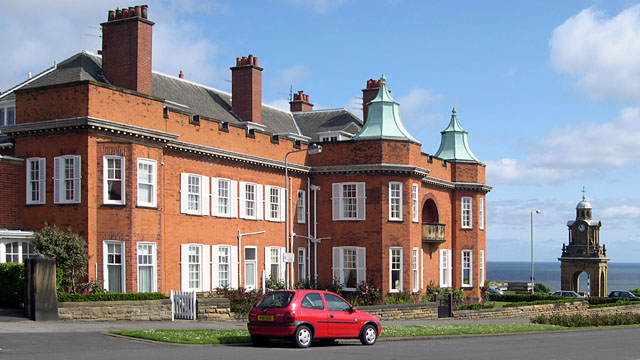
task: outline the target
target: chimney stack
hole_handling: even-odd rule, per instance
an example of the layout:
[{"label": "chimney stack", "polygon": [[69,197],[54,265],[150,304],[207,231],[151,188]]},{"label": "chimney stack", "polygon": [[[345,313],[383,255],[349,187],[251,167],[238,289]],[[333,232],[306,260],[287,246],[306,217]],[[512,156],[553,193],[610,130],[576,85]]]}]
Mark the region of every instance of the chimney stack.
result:
[{"label": "chimney stack", "polygon": [[364,89],[362,89],[363,97],[363,124],[366,123],[368,114],[368,103],[374,99],[377,95],[381,84],[380,80],[369,79],[367,82],[367,87]]},{"label": "chimney stack", "polygon": [[147,19],[147,4],[123,9],[109,10],[107,22],[102,23],[102,67],[104,76],[111,84],[149,95],[152,93],[152,26],[155,24]]},{"label": "chimney stack", "polygon": [[232,109],[242,120],[262,124],[262,74],[263,68],[258,66],[258,58],[250,54],[248,57],[236,58],[236,66],[230,68],[232,72]]},{"label": "chimney stack", "polygon": [[297,93],[293,95],[293,99],[290,103],[290,112],[297,112],[312,111],[314,106],[310,101],[309,95],[305,94],[302,90]]}]

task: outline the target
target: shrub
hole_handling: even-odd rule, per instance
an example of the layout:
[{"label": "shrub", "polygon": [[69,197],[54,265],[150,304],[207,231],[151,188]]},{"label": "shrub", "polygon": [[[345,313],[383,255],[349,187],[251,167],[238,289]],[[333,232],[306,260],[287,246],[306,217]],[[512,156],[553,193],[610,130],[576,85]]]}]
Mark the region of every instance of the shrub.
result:
[{"label": "shrub", "polygon": [[355,296],[359,301],[360,305],[374,305],[380,303],[381,293],[379,288],[375,287],[371,281],[362,281],[358,286],[356,290]]},{"label": "shrub", "polygon": [[534,291],[535,293],[548,294],[551,292],[551,289],[543,283],[535,283],[534,287]]},{"label": "shrub", "polygon": [[277,279],[272,279],[271,275],[265,279],[265,287],[266,291],[277,290],[285,289],[286,286],[284,282]]},{"label": "shrub", "polygon": [[429,297],[429,301],[436,301],[436,294],[439,299],[444,299],[448,298],[450,292],[453,294],[453,303],[461,303],[465,299],[463,290],[460,288],[443,288],[437,287],[432,281],[427,288],[427,294]]},{"label": "shrub", "polygon": [[575,315],[562,315],[542,316],[538,316],[530,320],[532,323],[556,325],[567,327],[580,327],[603,326],[628,325],[640,324],[640,314],[622,314],[600,315],[586,315],[579,314]]},{"label": "shrub", "polygon": [[232,312],[240,314],[244,314],[249,313],[253,305],[262,294],[255,290],[248,291],[242,287],[235,289],[231,289],[227,287],[217,288],[216,292],[219,297],[226,298],[230,299],[230,308]]},{"label": "shrub", "polygon": [[512,302],[504,304],[503,307],[518,307],[522,306],[541,305],[561,303],[564,303],[580,301],[584,301],[587,299],[564,298],[557,298],[559,299],[543,300],[528,301],[518,302]]},{"label": "shrub", "polygon": [[622,298],[595,297],[587,298],[591,307],[596,308],[601,307],[618,306],[622,306],[632,304],[636,304],[640,303],[640,299]]},{"label": "shrub", "polygon": [[630,290],[630,292],[637,296],[640,296],[640,288],[635,288],[637,289]]},{"label": "shrub", "polygon": [[2,263],[0,266],[0,307],[20,307],[24,300],[24,265],[17,263]]},{"label": "shrub", "polygon": [[553,300],[564,299],[559,296],[546,295],[538,294],[533,295],[529,294],[507,294],[503,295],[493,294],[489,294],[489,301],[514,302],[529,302],[543,300]]},{"label": "shrub", "polygon": [[70,293],[62,292],[57,294],[58,302],[82,302],[105,301],[119,301],[142,300],[154,300],[165,299],[167,298],[165,294],[157,292],[141,293],[97,293],[93,294],[87,293]]},{"label": "shrub", "polygon": [[385,304],[405,304],[414,302],[412,298],[412,296],[411,292],[405,290],[405,291],[397,293],[389,293],[385,298],[383,302]]},{"label": "shrub", "polygon": [[294,285],[294,289],[315,289],[317,288],[317,284],[312,280],[307,280],[302,282],[298,282]]}]

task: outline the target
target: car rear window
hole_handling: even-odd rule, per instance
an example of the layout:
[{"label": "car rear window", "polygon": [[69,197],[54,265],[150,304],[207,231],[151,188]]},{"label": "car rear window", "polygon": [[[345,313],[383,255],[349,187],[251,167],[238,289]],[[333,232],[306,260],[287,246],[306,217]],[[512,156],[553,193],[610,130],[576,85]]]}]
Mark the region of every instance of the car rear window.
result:
[{"label": "car rear window", "polygon": [[290,303],[293,298],[295,293],[291,292],[282,291],[280,292],[275,292],[266,294],[256,305],[255,308],[278,308],[287,307]]}]

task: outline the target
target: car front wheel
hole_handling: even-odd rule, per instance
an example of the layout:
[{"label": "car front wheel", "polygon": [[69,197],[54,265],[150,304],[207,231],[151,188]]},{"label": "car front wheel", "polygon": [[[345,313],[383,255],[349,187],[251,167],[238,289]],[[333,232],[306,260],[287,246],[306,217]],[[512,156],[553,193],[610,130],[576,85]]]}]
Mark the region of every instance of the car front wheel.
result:
[{"label": "car front wheel", "polygon": [[311,331],[310,328],[304,325],[302,325],[297,328],[293,339],[297,347],[301,348],[305,348],[309,347],[312,341],[313,336]]},{"label": "car front wheel", "polygon": [[360,338],[360,340],[363,345],[374,345],[377,339],[377,330],[373,325],[369,324],[368,324],[363,327]]}]

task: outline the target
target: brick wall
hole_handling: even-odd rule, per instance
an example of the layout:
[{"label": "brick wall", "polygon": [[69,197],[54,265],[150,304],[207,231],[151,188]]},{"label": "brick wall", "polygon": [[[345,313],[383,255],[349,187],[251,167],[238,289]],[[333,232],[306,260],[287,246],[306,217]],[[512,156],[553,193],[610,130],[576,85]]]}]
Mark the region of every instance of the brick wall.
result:
[{"label": "brick wall", "polygon": [[20,176],[25,173],[25,165],[24,161],[16,159],[8,159],[4,157],[0,157],[0,200],[0,228],[15,229],[22,229],[22,213],[23,207],[26,201],[26,196],[22,197],[16,195],[18,194],[25,194],[24,188],[25,186],[24,176]]}]

